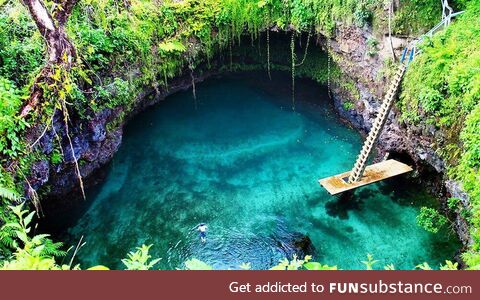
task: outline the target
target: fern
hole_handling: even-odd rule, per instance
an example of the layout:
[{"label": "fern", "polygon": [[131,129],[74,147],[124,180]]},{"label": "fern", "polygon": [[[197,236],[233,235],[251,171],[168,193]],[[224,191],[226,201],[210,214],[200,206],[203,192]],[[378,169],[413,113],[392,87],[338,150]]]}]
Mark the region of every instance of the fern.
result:
[{"label": "fern", "polygon": [[66,251],[62,250],[63,244],[62,242],[53,242],[53,241],[49,239],[45,239],[43,242],[44,248],[41,253],[42,256],[44,256],[65,257],[67,253]]},{"label": "fern", "polygon": [[0,186],[0,198],[4,198],[10,201],[19,201],[20,199],[20,198],[16,193],[16,192],[10,189]]},{"label": "fern", "polygon": [[15,240],[16,234],[14,230],[10,227],[4,227],[0,229],[0,245],[10,249],[14,249],[16,247],[16,243]]}]

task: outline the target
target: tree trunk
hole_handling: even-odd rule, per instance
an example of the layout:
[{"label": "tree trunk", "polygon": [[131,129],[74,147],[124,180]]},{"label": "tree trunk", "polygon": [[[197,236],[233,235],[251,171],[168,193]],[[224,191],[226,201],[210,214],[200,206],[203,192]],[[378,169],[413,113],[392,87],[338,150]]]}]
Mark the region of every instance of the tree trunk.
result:
[{"label": "tree trunk", "polygon": [[30,111],[32,111],[40,101],[43,95],[40,83],[49,83],[51,74],[54,67],[60,65],[67,70],[71,68],[76,59],[76,52],[74,47],[68,38],[65,32],[65,24],[78,0],[55,0],[54,6],[53,17],[47,10],[42,0],[22,0],[24,4],[27,8],[35,23],[39,31],[45,39],[47,48],[47,63],[35,80],[32,89],[29,99],[20,112],[20,117],[26,117]]}]

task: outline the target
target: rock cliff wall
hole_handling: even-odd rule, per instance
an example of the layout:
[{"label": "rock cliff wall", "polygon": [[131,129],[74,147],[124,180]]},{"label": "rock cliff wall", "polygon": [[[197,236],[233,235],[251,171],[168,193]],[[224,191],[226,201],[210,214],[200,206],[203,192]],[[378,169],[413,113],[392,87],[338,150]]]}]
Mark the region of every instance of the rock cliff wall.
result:
[{"label": "rock cliff wall", "polygon": [[[330,43],[323,41],[324,46],[330,44],[333,57],[342,70],[343,74],[353,80],[358,91],[358,98],[352,98],[352,93],[347,91],[338,84],[333,87],[334,100],[335,106],[340,115],[355,127],[364,132],[369,131],[388,85],[389,66],[393,60],[388,38],[384,36],[380,37],[374,36],[369,29],[363,29],[353,26],[338,28]],[[461,205],[466,208],[470,206],[468,197],[461,189],[461,184],[447,179],[445,162],[436,152],[437,141],[443,139],[445,134],[432,127],[423,127],[405,123],[401,121],[399,110],[394,106],[390,114],[384,129],[377,143],[377,159],[383,158],[387,153],[392,157],[414,165],[418,179],[428,186],[441,200],[441,206],[444,211],[448,209],[446,202],[448,198],[453,197],[461,199]],[[454,225],[457,233],[465,246],[472,243],[468,230],[468,224],[460,215],[456,214]],[[396,38],[392,41],[397,60],[408,40]],[[345,101],[349,101],[355,105],[351,106],[344,105]],[[371,44],[376,44],[373,50]]]},{"label": "rock cliff wall", "polygon": [[[355,83],[355,94],[342,86],[341,81],[333,85],[332,89],[335,106],[341,117],[361,131],[368,132],[374,119],[388,85],[388,75],[392,72],[389,61],[393,61],[388,39],[384,36],[374,36],[370,29],[351,26],[339,26],[333,38],[328,43],[324,37],[320,37],[317,44],[324,48],[328,47],[336,64],[341,68],[343,75]],[[96,183],[101,179],[97,172],[109,162],[120,146],[125,122],[147,107],[180,90],[189,88],[192,83],[189,72],[185,70],[183,75],[170,82],[168,90],[153,88],[147,89],[138,96],[137,102],[133,110],[126,112],[121,108],[101,110],[88,120],[76,118],[73,125],[70,129],[75,156],[79,159],[81,172],[87,187]],[[442,207],[446,208],[446,199],[451,196],[456,197],[461,196],[463,204],[468,206],[468,199],[455,182],[448,181],[444,175],[445,164],[435,151],[435,139],[439,133],[430,128],[424,128],[407,125],[400,121],[400,112],[394,107],[391,112],[385,128],[378,141],[377,158],[383,158],[387,152],[393,157],[414,165],[419,179],[429,186],[443,201]],[[55,131],[47,132],[40,141],[42,152],[48,156],[52,153],[55,143],[61,142],[65,160],[56,164],[46,159],[39,160],[34,163],[29,181],[33,189],[43,191],[48,207],[62,206],[70,200],[80,197],[79,186],[73,162],[73,156],[66,136],[60,136],[60,142],[54,132],[62,132],[63,122],[60,116],[55,116],[54,121]],[[456,229],[464,244],[469,244],[468,225],[459,215],[455,222]],[[394,39],[392,43],[398,58],[407,40],[403,39]],[[214,63],[215,67],[195,79],[200,81],[218,71],[218,64]],[[32,136],[38,136],[40,127],[32,131]],[[354,104],[349,106],[344,105],[347,101]]]}]

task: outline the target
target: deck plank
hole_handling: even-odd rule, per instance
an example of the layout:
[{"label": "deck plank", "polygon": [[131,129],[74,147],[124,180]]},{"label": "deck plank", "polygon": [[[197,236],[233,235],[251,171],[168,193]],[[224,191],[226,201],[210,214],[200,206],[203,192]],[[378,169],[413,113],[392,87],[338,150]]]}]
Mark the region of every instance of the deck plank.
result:
[{"label": "deck plank", "polygon": [[344,181],[343,178],[348,178],[351,171],[349,171],[319,180],[319,183],[332,195],[344,192],[350,190],[376,182],[402,174],[409,172],[413,170],[410,166],[395,160],[390,159],[366,167],[363,177],[357,182],[350,184]]}]

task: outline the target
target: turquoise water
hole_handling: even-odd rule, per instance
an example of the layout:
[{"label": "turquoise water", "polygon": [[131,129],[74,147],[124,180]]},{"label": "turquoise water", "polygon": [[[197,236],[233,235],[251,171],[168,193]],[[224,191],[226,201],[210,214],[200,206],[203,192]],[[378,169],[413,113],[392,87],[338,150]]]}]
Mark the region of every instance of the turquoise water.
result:
[{"label": "turquoise water", "polygon": [[[237,268],[242,262],[250,262],[254,269],[264,269],[276,264],[278,260],[296,253],[291,241],[300,236],[308,236],[313,243],[315,260],[345,269],[363,268],[362,262],[370,252],[379,261],[378,268],[393,262],[397,268],[412,269],[416,264],[426,261],[435,266],[445,259],[451,259],[459,244],[444,233],[432,235],[417,226],[415,219],[420,206],[431,200],[419,185],[402,177],[357,190],[351,200],[330,196],[317,183],[318,179],[350,169],[361,146],[362,138],[357,132],[340,123],[323,89],[308,81],[297,81],[296,112],[292,112],[288,78],[278,75],[276,80],[266,83],[264,75],[247,74],[236,78],[211,79],[197,86],[198,106],[196,111],[191,91],[180,92],[136,117],[126,128],[123,143],[110,166],[105,181],[89,193],[90,206],[76,224],[67,231],[67,240],[75,244],[83,234],[85,243],[76,260],[85,267],[100,264],[122,269],[120,259],[140,244],[152,244],[151,255],[162,258],[157,267],[163,269],[182,268],[185,260],[196,257],[220,269]],[[194,227],[202,221],[210,226],[206,243],[202,243]]]}]

